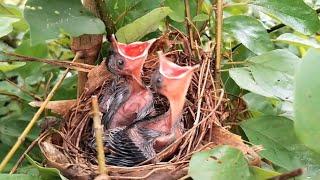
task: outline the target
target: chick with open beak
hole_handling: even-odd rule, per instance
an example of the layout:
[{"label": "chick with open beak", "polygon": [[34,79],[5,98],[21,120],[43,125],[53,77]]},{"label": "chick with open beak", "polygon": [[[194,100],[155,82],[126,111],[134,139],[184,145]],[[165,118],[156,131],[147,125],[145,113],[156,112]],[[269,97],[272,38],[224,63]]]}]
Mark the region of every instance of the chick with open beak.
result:
[{"label": "chick with open beak", "polygon": [[[183,109],[188,88],[191,82],[194,70],[198,68],[198,65],[194,66],[180,66],[170,61],[160,52],[159,53],[160,66],[158,71],[152,76],[152,84],[157,92],[163,95],[168,99],[170,106],[169,110],[163,114],[156,116],[148,116],[140,120],[121,130],[111,131],[108,138],[109,140],[108,144],[111,154],[107,155],[107,163],[112,165],[129,166],[133,166],[148,159],[155,157],[155,155],[173,142],[183,134],[183,124],[181,120],[182,119]],[[177,148],[173,148],[168,154],[161,156],[164,158],[170,156]]]},{"label": "chick with open beak", "polygon": [[151,92],[142,82],[141,76],[143,65],[148,55],[148,51],[155,39],[144,42],[136,42],[129,44],[118,43],[114,36],[111,37],[113,49],[110,55],[107,66],[110,72],[114,73],[118,78],[112,84],[113,92],[106,102],[106,108],[102,119],[103,123],[107,129],[111,129],[115,128],[124,127],[132,123],[132,120],[142,118],[150,113],[153,108],[153,97]]}]

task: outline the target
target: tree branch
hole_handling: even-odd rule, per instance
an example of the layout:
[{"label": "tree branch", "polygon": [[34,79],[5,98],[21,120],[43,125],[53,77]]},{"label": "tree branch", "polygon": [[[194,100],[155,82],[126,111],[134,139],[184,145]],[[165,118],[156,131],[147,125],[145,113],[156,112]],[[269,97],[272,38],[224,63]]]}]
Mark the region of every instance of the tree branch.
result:
[{"label": "tree branch", "polygon": [[295,170],[294,170],[290,172],[282,174],[281,175],[270,178],[267,180],[286,180],[291,179],[295,177],[301,176],[303,174],[303,170],[300,168]]},{"label": "tree branch", "polygon": [[28,56],[16,54],[14,53],[3,53],[4,55],[13,57],[18,59],[10,59],[10,58],[7,60],[1,60],[1,62],[39,62],[49,64],[55,66],[73,69],[79,71],[84,72],[88,72],[96,66],[94,66],[86,64],[73,62],[69,61],[65,61],[56,59],[45,59]]},{"label": "tree branch", "polygon": [[[87,34],[77,37],[73,37],[72,40],[71,44],[71,48],[74,53],[81,52],[83,55],[83,59],[77,62],[93,65],[98,57],[102,45],[103,35],[101,34],[92,34],[88,35]],[[87,73],[83,72],[79,72],[78,75],[78,85],[77,92],[78,98],[82,93],[84,89],[85,85],[87,81]],[[97,6],[95,2],[95,0],[84,0],[83,3],[86,9],[87,9],[94,14],[99,17]]]},{"label": "tree branch", "polygon": [[97,8],[98,17],[104,22],[106,29],[107,33],[107,37],[109,40],[111,36],[115,31],[115,25],[113,21],[107,12],[106,7],[105,1],[103,0],[95,0],[96,4],[96,10]]},{"label": "tree branch", "polygon": [[215,28],[216,27],[215,31],[216,35],[215,57],[215,75],[216,87],[217,89],[221,89],[221,87],[220,80],[221,82],[220,73],[222,53],[222,37],[223,19],[223,0],[217,0],[216,3],[216,24]]},{"label": "tree branch", "polygon": [[99,170],[100,175],[107,175],[107,169],[105,163],[105,159],[103,143],[103,129],[101,123],[101,119],[102,115],[100,111],[99,110],[98,100],[97,96],[92,96],[92,106],[93,112],[92,110],[93,116],[93,123],[96,141],[96,145],[97,155]]},{"label": "tree branch", "polygon": [[189,0],[184,0],[185,4],[185,17],[186,15],[185,21],[186,27],[189,37],[190,47],[193,52],[194,49],[194,43],[193,30],[189,21],[188,22],[188,18],[191,22],[191,18],[190,9]]}]

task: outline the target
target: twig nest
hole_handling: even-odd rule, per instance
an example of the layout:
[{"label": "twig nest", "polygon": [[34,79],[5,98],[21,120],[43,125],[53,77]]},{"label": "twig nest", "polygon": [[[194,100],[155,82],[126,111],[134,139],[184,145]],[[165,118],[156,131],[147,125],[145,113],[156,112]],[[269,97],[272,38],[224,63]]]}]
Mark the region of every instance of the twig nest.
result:
[{"label": "twig nest", "polygon": [[[228,100],[226,96],[221,94],[222,90],[216,90],[213,78],[213,65],[210,65],[213,61],[210,53],[206,53],[199,48],[195,51],[199,53],[201,59],[194,59],[187,40],[184,35],[177,32],[172,32],[163,36],[154,44],[149,53],[150,54],[145,64],[143,78],[146,83],[150,82],[151,73],[158,67],[157,51],[166,49],[168,56],[178,64],[183,65],[188,65],[201,64],[200,71],[196,72],[194,76],[188,92],[187,99],[184,110],[183,119],[186,129],[182,137],[178,139],[154,158],[133,167],[127,167],[107,166],[110,179],[124,178],[131,179],[176,179],[186,175],[189,161],[193,153],[215,147],[221,145],[229,145],[239,149],[254,161],[259,161],[259,157],[256,152],[242,141],[241,137],[230,132],[221,125],[220,119],[226,119],[225,114],[229,114],[226,110],[224,106]],[[59,105],[70,110],[68,112],[62,111],[57,113],[62,115],[64,119],[60,125],[58,130],[51,132],[45,132],[39,144],[42,152],[47,160],[47,165],[58,168],[66,176],[72,179],[103,179],[107,177],[98,175],[97,157],[94,149],[88,145],[88,139],[92,138],[91,104],[91,96],[96,95],[99,97],[103,90],[103,84],[111,78],[107,71],[104,61],[89,72],[88,79],[84,93],[79,98],[70,109],[70,104],[65,106]],[[168,158],[163,159],[163,154],[171,150],[176,146],[179,148]],[[183,51],[180,51],[181,44]],[[199,123],[194,124],[195,120]]]}]

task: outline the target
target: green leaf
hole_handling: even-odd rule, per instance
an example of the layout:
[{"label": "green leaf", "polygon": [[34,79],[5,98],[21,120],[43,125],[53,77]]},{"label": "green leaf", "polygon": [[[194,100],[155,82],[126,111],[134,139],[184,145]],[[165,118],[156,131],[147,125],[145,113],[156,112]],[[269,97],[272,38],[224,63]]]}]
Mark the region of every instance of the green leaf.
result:
[{"label": "green leaf", "polygon": [[147,0],[121,0],[123,1],[115,0],[108,0],[106,4],[107,13],[108,12],[110,17],[113,21],[116,27],[116,29],[124,26],[132,22],[136,19],[146,14],[152,10],[159,7],[163,6],[163,1],[165,0],[151,0],[153,1]]},{"label": "green leaf", "polygon": [[0,81],[0,91],[5,92],[12,95],[19,97],[21,100],[30,101],[35,100],[27,94],[21,91],[20,89],[5,81]]},{"label": "green leaf", "polygon": [[25,65],[27,63],[23,62],[17,62],[9,64],[10,63],[4,62],[0,62],[0,71],[5,72],[11,71]]},{"label": "green leaf", "polygon": [[295,34],[290,33],[286,33],[281,35],[275,40],[277,41],[290,44],[292,45],[306,47],[320,48],[320,44],[316,41],[309,38],[304,38]]},{"label": "green leaf", "polygon": [[[13,168],[15,164],[18,160],[21,155],[22,155],[24,151],[23,152],[22,148],[21,149],[20,147],[14,155],[12,159],[8,163],[2,172],[7,173],[9,173],[12,168]],[[1,149],[0,154],[0,158],[1,160],[4,159],[4,158],[12,147],[13,144],[8,145],[3,143],[0,140],[0,145]],[[1,133],[0,136],[1,138]]]},{"label": "green leaf", "polygon": [[253,78],[253,77],[249,68],[233,68],[229,70],[229,74],[232,79],[242,88],[250,91],[254,93],[262,95],[268,97],[273,97],[273,95],[269,93],[259,86],[258,85]]},{"label": "green leaf", "polygon": [[253,180],[265,180],[270,178],[276,176],[280,175],[280,173],[273,171],[268,170],[257,167],[253,167],[255,166],[251,167],[250,166],[250,171],[252,175],[251,178]]},{"label": "green leaf", "polygon": [[41,175],[41,180],[51,180],[55,179],[68,180],[67,178],[62,175],[58,169],[54,168],[47,168],[43,167],[37,162],[33,160],[30,156],[26,155],[27,160],[34,166],[38,169],[39,173],[40,177]]},{"label": "green leaf", "polygon": [[173,12],[169,14],[169,17],[173,20],[177,22],[184,22],[185,20],[185,6],[183,1],[179,0],[165,0],[164,5],[172,9],[174,9],[174,11],[171,11]]},{"label": "green leaf", "polygon": [[314,177],[319,174],[320,162],[320,155],[307,147],[299,141],[294,131],[293,121],[283,117],[273,116],[261,116],[257,118],[250,119],[241,123],[241,126],[244,131],[250,142],[259,145],[263,145],[264,150],[259,154],[263,157],[269,160],[275,164],[289,171],[298,168],[303,168],[306,170],[305,175],[307,176]]},{"label": "green leaf", "polygon": [[35,176],[33,176],[25,174],[0,174],[0,179],[13,180],[22,180],[20,179],[27,180],[39,180],[42,178]]},{"label": "green leaf", "polygon": [[307,5],[301,0],[255,0],[251,3],[260,10],[277,18],[283,23],[291,27],[297,31],[304,34],[308,35],[316,33],[320,28],[320,22],[316,13],[312,8]]},{"label": "green leaf", "polygon": [[77,98],[77,90],[76,86],[77,80],[77,75],[74,75],[65,79],[60,87],[55,94],[53,98],[53,100],[58,100],[73,99]]},{"label": "green leaf", "polygon": [[307,52],[307,54],[303,57],[303,61],[300,68],[297,72],[296,76],[294,109],[295,113],[295,129],[299,138],[309,147],[315,150],[320,153],[320,144],[317,143],[320,137],[320,113],[319,109],[320,105],[320,92],[319,94],[320,86],[320,78],[319,80],[320,72],[319,73],[320,65],[320,50],[312,49]]},{"label": "green leaf", "polygon": [[205,21],[209,19],[209,16],[206,14],[202,14],[204,13],[200,14],[196,15],[198,16],[193,17],[193,19],[192,20],[196,22],[198,22]]},{"label": "green leaf", "polygon": [[49,39],[53,39],[58,37],[61,31],[65,32],[73,36],[79,36],[83,34],[101,34],[105,32],[105,28],[103,23],[100,19],[95,17],[87,12],[84,8],[79,0],[54,0],[56,1],[48,0],[28,0],[25,7],[24,15],[30,27],[30,35],[32,44],[37,44]]},{"label": "green leaf", "polygon": [[0,4],[0,16],[3,17],[7,17],[16,18],[20,20],[14,23],[13,24],[13,28],[17,30],[17,31],[21,31],[24,32],[29,28],[27,23],[23,16],[23,10],[18,7],[17,7],[13,5],[4,4]]},{"label": "green leaf", "polygon": [[237,179],[249,179],[250,175],[249,167],[245,158],[243,154],[240,150],[226,146],[222,146],[214,148],[208,151],[204,151],[196,153],[192,156],[190,163],[189,170],[189,175],[195,180],[199,179],[203,180],[218,179],[226,179],[230,180]]},{"label": "green leaf", "polygon": [[48,49],[47,45],[43,43],[32,46],[31,43],[32,42],[28,39],[24,40],[23,40],[19,46],[15,49],[15,53],[22,55],[35,57],[42,58],[46,58],[48,55]]},{"label": "green leaf", "polygon": [[288,51],[279,49],[257,56],[251,58],[247,60],[249,66],[240,68],[234,68],[229,71],[230,75],[241,88],[245,89],[257,94],[268,97],[276,97],[286,101],[293,102],[294,76],[295,71],[300,64],[300,59],[296,56]]},{"label": "green leaf", "polygon": [[[249,7],[248,9],[248,4],[244,3],[242,3],[239,1],[237,2],[235,2],[231,3],[224,7],[223,12],[224,10],[224,16],[227,17],[237,15],[242,15],[247,14]],[[244,2],[243,0],[242,2]]]},{"label": "green leaf", "polygon": [[[26,84],[34,85],[44,79],[43,72],[44,74],[43,63],[35,62],[27,62],[25,66],[19,68],[14,72],[16,72],[24,79]],[[28,39],[24,40],[23,40],[21,44],[15,49],[15,53],[22,55],[30,56],[40,58],[46,58],[48,55],[48,47],[46,44],[42,43],[37,44],[33,46],[31,45],[31,41]]]},{"label": "green leaf", "polygon": [[[0,135],[0,140],[4,143],[8,145],[10,145],[14,144],[17,139],[21,134],[27,125],[29,123],[27,122],[11,119],[11,121],[8,120],[3,122],[2,120],[1,122],[0,131],[1,137]],[[31,133],[27,136],[27,140],[33,141],[33,140],[37,138],[40,132],[40,129],[38,128],[33,128]]]},{"label": "green leaf", "polygon": [[268,115],[282,116],[286,117],[290,119],[293,119],[293,104],[289,102],[278,100],[280,99],[270,98],[266,97],[252,93],[248,93],[241,98],[245,101],[248,108],[253,115],[253,116]]},{"label": "green leaf", "polygon": [[161,20],[165,18],[165,17],[173,11],[170,8],[166,7],[162,7],[153,10],[147,14],[137,19],[133,22],[121,28],[116,32],[116,36],[117,38],[120,42],[129,43],[133,42],[140,39],[149,33],[150,33],[158,29],[159,24]]},{"label": "green leaf", "polygon": [[12,32],[13,28],[12,24],[13,26],[13,22],[14,23],[20,20],[18,18],[6,17],[0,17],[0,38],[10,33],[11,32]]},{"label": "green leaf", "polygon": [[270,39],[269,35],[266,30],[260,22],[256,19],[252,17],[239,15],[240,16],[232,16],[224,19],[224,30],[228,33],[233,36],[240,42],[249,49],[253,52],[257,54],[261,54],[269,51],[274,49],[274,46]]}]

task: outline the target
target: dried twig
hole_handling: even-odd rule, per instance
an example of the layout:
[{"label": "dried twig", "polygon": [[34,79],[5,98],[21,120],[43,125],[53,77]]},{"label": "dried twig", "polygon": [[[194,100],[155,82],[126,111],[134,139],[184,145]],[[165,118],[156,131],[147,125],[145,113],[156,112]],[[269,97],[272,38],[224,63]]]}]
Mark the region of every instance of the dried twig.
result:
[{"label": "dried twig", "polygon": [[94,66],[86,64],[68,61],[65,61],[53,59],[45,59],[28,56],[16,54],[14,53],[2,53],[5,55],[18,58],[20,59],[14,59],[2,60],[2,62],[40,62],[56,66],[61,67],[73,69],[78,71],[87,72],[88,72],[95,67]]},{"label": "dried twig", "polygon": [[279,175],[268,179],[269,180],[284,180],[291,179],[295,177],[301,176],[303,173],[303,169],[299,168],[299,169],[294,170],[290,172]]},{"label": "dried twig", "polygon": [[[69,68],[67,68],[64,72],[62,76],[52,89],[51,92],[50,92],[42,105],[34,115],[25,129],[19,137],[15,144],[14,145],[2,161],[0,165],[0,172],[2,171],[13,156],[20,146],[25,140],[28,134],[31,130],[34,125],[37,121],[42,113],[44,111],[45,107],[51,99],[58,88],[59,88],[63,81],[69,71]],[[74,58],[73,61],[74,61],[80,57],[81,53],[77,53]]]},{"label": "dried twig", "polygon": [[92,96],[92,104],[93,112],[92,110],[93,116],[93,122],[95,135],[96,141],[96,148],[98,160],[99,170],[100,174],[107,174],[107,169],[105,163],[105,157],[104,152],[103,141],[102,136],[103,138],[103,128],[101,124],[101,119],[102,115],[100,111],[99,110],[98,100],[97,96]]}]

